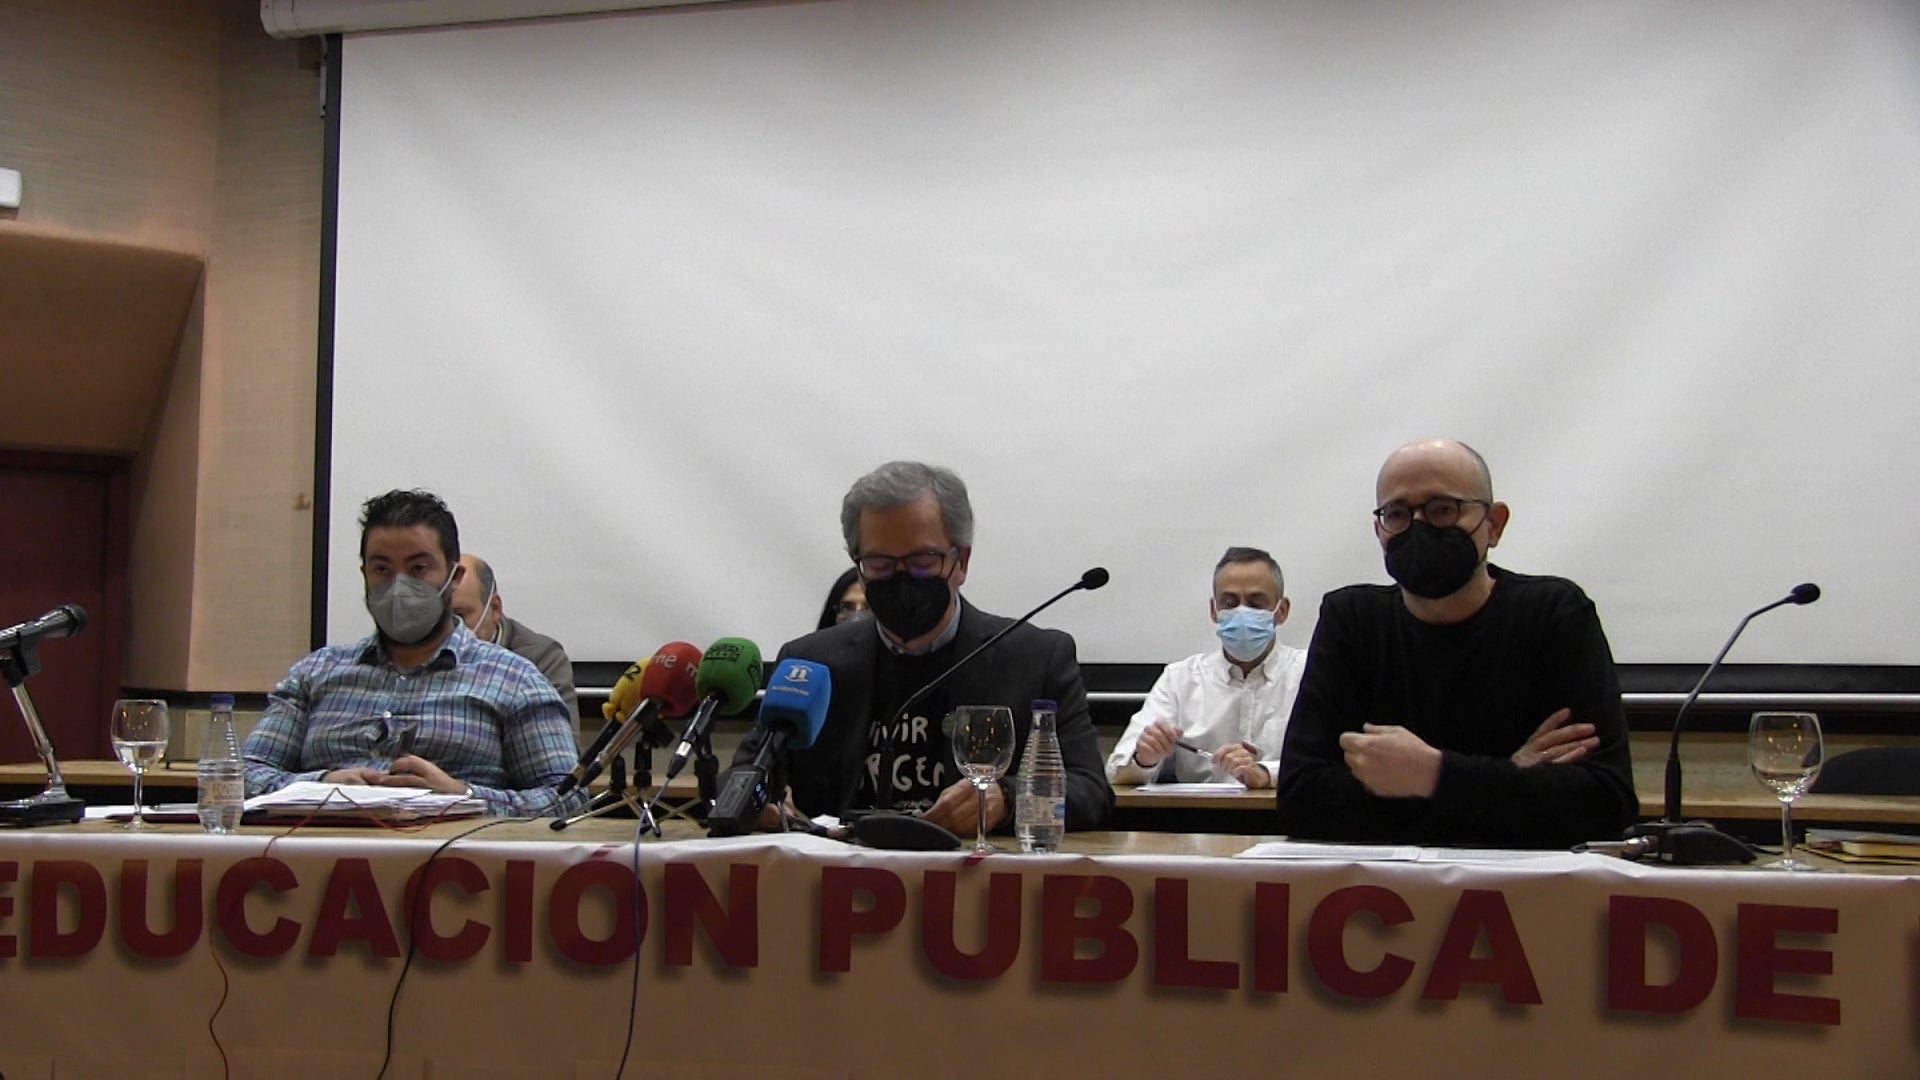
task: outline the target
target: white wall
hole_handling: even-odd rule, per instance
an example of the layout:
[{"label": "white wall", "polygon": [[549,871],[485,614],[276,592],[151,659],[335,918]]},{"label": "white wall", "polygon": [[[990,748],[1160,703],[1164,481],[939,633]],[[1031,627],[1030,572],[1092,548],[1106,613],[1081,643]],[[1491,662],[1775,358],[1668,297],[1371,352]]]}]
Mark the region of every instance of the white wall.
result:
[{"label": "white wall", "polygon": [[1906,3],[1328,4],[843,0],[819,4],[738,6],[351,38],[346,46],[333,466],[332,638],[368,631],[351,567],[358,502],[392,486],[429,486],[450,499],[470,547],[496,563],[510,610],[589,660],[629,659],[673,638],[753,637],[768,649],[808,628],[842,555],[838,498],[864,469],[894,456],[948,463],[971,484],[980,527],[968,595],[1012,615],[1102,563],[1114,584],[1048,613],[1094,661],[1159,661],[1206,645],[1207,571],[1227,544],[1268,546],[1285,562],[1298,612],[1282,636],[1304,645],[1323,590],[1384,576],[1369,528],[1374,470],[1392,447],[1421,434],[1456,434],[1483,450],[1515,515],[1497,562],[1572,577],[1594,594],[1623,662],[1704,661],[1741,612],[1815,579],[1828,598],[1755,625],[1736,661],[1911,663],[1920,652],[1910,573],[1913,353],[1920,336],[1920,14]]}]

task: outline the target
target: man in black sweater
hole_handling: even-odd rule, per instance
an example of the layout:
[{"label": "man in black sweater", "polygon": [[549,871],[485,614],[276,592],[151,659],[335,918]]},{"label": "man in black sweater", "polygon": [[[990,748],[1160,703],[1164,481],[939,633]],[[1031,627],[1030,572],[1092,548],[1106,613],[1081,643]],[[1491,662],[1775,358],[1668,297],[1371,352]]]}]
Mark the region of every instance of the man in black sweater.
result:
[{"label": "man in black sweater", "polygon": [[1392,843],[1556,848],[1619,835],[1638,811],[1617,675],[1595,607],[1578,586],[1565,579],[1508,572],[1486,561],[1509,521],[1510,509],[1493,498],[1490,472],[1477,452],[1454,440],[1430,440],[1404,446],[1389,456],[1376,481],[1375,531],[1396,586],[1355,585],[1325,596],[1284,747],[1278,784],[1280,829],[1293,837]]}]

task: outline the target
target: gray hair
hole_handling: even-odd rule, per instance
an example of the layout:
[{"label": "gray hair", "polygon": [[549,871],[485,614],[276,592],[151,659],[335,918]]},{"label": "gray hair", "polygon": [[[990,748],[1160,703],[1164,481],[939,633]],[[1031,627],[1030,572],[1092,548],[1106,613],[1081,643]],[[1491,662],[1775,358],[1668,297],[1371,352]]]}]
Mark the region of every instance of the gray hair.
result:
[{"label": "gray hair", "polygon": [[857,550],[859,517],[863,511],[891,509],[912,504],[929,495],[935,498],[939,506],[944,527],[951,542],[959,548],[971,548],[974,528],[973,515],[965,483],[951,469],[908,461],[895,461],[881,465],[859,479],[851,486],[843,500],[841,515],[843,535],[849,555],[857,558],[861,553]]},{"label": "gray hair", "polygon": [[1227,549],[1216,565],[1213,572],[1216,579],[1220,571],[1229,565],[1254,562],[1264,563],[1271,571],[1275,580],[1277,591],[1276,600],[1285,596],[1284,576],[1281,567],[1274,558],[1265,550],[1244,546],[1232,546]]}]

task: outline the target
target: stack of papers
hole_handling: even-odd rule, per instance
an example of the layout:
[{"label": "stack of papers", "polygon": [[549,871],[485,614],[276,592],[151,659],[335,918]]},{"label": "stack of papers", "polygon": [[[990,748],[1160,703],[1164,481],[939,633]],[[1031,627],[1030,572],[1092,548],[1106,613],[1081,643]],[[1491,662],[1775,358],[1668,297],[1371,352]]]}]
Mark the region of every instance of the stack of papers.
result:
[{"label": "stack of papers", "polygon": [[405,822],[436,818],[470,817],[484,813],[485,804],[476,798],[412,788],[324,783],[316,781],[301,781],[245,801],[247,821],[320,820],[324,821]]},{"label": "stack of papers", "polygon": [[1231,796],[1244,794],[1247,789],[1237,781],[1217,782],[1174,782],[1150,783],[1139,786],[1136,791],[1145,794],[1196,796]]}]

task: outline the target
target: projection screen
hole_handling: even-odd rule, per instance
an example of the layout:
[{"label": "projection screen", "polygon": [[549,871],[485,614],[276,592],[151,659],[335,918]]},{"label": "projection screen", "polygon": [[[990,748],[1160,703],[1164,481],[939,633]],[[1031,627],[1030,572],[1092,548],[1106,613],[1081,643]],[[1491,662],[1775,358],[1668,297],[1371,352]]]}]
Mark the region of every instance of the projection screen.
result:
[{"label": "projection screen", "polygon": [[1209,571],[1230,543],[1273,550],[1296,606],[1281,639],[1306,645],[1322,592],[1385,576],[1371,524],[1375,470],[1394,446],[1431,433],[1458,436],[1484,452],[1513,515],[1496,563],[1576,579],[1595,599],[1622,662],[1703,663],[1742,613],[1812,579],[1826,599],[1755,623],[1734,659],[1791,664],[1912,664],[1920,652],[1913,602],[1915,354],[1920,328],[1920,8],[1904,3],[1354,4],[1131,0],[832,1],[712,7],[347,37],[342,58],[327,620],[333,641],[368,632],[355,566],[359,502],[396,485],[432,488],[455,508],[466,547],[492,560],[510,614],[562,640],[577,661],[626,661],[670,640],[747,635],[769,650],[811,628],[830,581],[847,565],[837,513],[848,483],[889,458],[946,463],[970,484],[979,527],[966,594],[986,609],[1016,615],[1100,564],[1113,584],[1047,612],[1093,662],[1161,662],[1209,646]]}]

